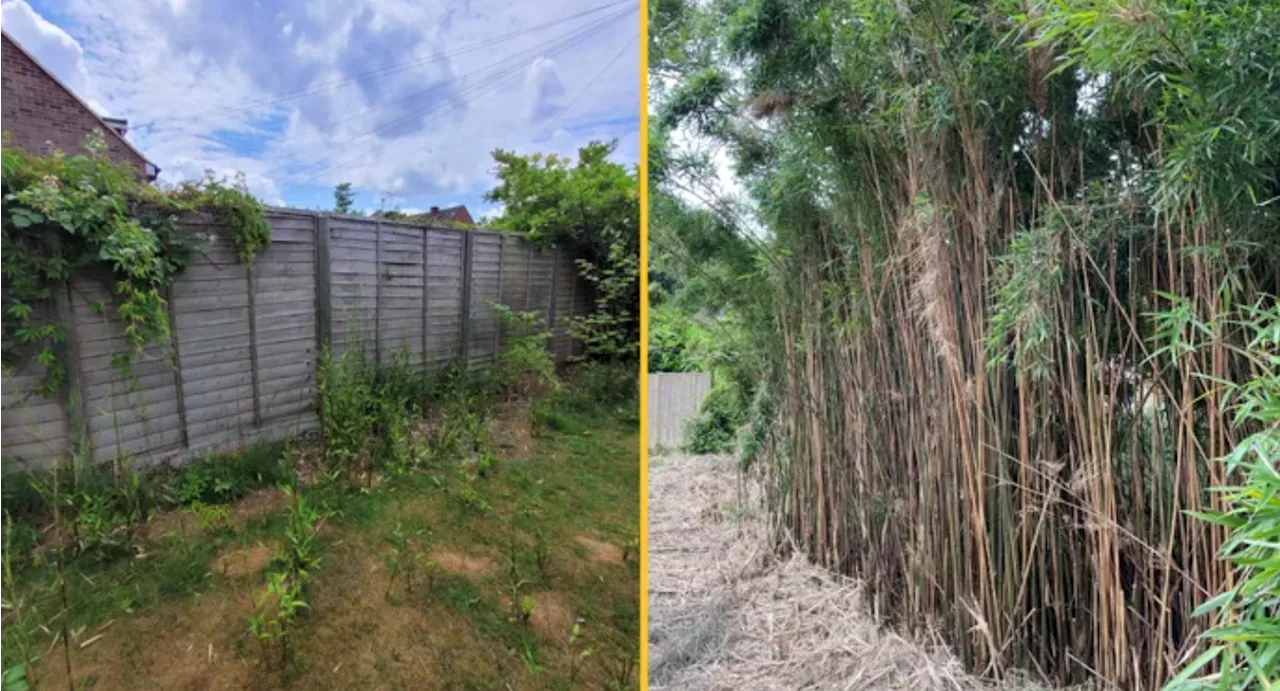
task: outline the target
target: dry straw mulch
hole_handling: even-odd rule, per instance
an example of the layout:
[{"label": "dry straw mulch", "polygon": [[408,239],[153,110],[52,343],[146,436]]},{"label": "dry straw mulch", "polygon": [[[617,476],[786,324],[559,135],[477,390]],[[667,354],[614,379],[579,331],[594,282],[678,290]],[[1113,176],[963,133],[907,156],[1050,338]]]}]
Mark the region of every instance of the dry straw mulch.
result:
[{"label": "dry straw mulch", "polygon": [[1024,680],[1009,680],[998,686],[965,673],[960,662],[941,645],[910,640],[883,628],[867,613],[860,584],[811,564],[801,554],[780,562],[766,544],[767,527],[756,488],[738,480],[733,457],[669,455],[654,459],[649,474],[650,689],[735,690],[739,691],[773,689],[911,690],[1028,689],[1035,686]]}]

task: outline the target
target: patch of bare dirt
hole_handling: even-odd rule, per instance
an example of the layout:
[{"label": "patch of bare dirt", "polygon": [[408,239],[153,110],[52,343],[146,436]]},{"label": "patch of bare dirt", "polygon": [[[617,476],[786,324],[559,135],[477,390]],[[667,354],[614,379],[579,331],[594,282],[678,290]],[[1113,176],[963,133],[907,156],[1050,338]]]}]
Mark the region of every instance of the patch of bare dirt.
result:
[{"label": "patch of bare dirt", "polygon": [[548,591],[534,594],[535,607],[529,618],[529,625],[546,640],[561,643],[567,642],[576,619],[572,604],[567,597],[557,592]]},{"label": "patch of bare dirt", "polygon": [[[188,511],[179,509],[152,514],[146,523],[137,526],[137,533],[139,537],[152,542],[159,542],[170,536],[191,536],[197,534],[200,529],[199,517]],[[287,497],[277,488],[262,488],[251,492],[227,506],[229,523],[236,528],[240,528],[249,520],[263,516],[287,504]]]},{"label": "patch of bare dirt", "polygon": [[621,564],[624,560],[624,553],[622,549],[610,543],[600,541],[581,534],[575,536],[575,540],[584,547],[592,559],[599,562]]},{"label": "patch of bare dirt", "polygon": [[493,570],[493,563],[491,559],[484,557],[467,555],[443,549],[435,549],[429,554],[428,559],[435,562],[442,571],[459,575],[474,576],[485,576]]},{"label": "patch of bare dirt", "polygon": [[300,657],[308,662],[304,675],[294,681],[293,688],[322,690],[373,689],[450,689],[470,674],[491,674],[494,661],[479,644],[467,620],[446,605],[428,600],[415,584],[414,596],[408,596],[398,583],[395,603],[384,598],[388,576],[377,557],[354,545],[340,549],[312,585],[305,648],[299,650]]},{"label": "patch of bare dirt", "polygon": [[490,425],[491,440],[498,457],[504,461],[525,460],[531,456],[536,443],[533,433],[529,409],[530,405],[527,399],[500,403],[496,406]]},{"label": "patch of bare dirt", "polygon": [[278,547],[274,544],[270,545],[259,543],[251,547],[226,550],[216,556],[211,565],[211,571],[230,578],[234,578],[259,572],[269,564]]},{"label": "patch of bare dirt", "polygon": [[[182,691],[215,691],[260,688],[264,672],[256,655],[236,650],[235,638],[244,632],[244,615],[236,609],[227,607],[224,598],[196,598],[179,606],[164,608],[125,619],[111,621],[95,629],[85,630],[71,644],[72,672],[79,688],[110,689],[131,689],[152,688]],[[35,670],[39,676],[38,688],[68,688],[60,645],[53,654],[43,657]]]},{"label": "patch of bare dirt", "polygon": [[232,521],[238,525],[251,519],[263,516],[285,505],[288,499],[284,493],[276,488],[262,488],[251,492],[230,505],[230,513]]}]

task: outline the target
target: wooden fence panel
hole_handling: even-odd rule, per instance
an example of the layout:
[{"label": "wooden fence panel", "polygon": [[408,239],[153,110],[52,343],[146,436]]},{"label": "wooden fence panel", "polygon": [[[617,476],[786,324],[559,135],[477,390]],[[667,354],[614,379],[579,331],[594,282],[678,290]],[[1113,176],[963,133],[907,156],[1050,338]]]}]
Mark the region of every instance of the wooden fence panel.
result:
[{"label": "wooden fence panel", "polygon": [[247,266],[241,262],[232,240],[211,221],[206,225],[183,224],[188,231],[213,233],[216,237],[206,256],[197,258],[174,282],[171,293],[172,328],[176,345],[175,366],[177,370],[186,435],[186,452],[193,453],[245,443],[253,432],[255,407],[252,339],[250,325],[250,284]]},{"label": "wooden fence panel", "polygon": [[471,323],[468,348],[468,367],[473,368],[488,366],[494,362],[498,324],[495,312],[490,303],[500,301],[501,252],[500,248],[501,234],[489,232],[473,232],[470,305],[470,317]]},{"label": "wooden fence panel", "polygon": [[380,225],[381,243],[379,270],[378,309],[377,313],[381,362],[389,362],[398,354],[406,358],[409,364],[417,366],[423,363],[424,333],[424,259],[423,228],[384,223]]},{"label": "wooden fence panel", "polygon": [[568,252],[537,252],[519,235],[480,230],[429,228],[375,219],[271,208],[272,243],[248,265],[241,261],[229,234],[211,214],[192,214],[179,221],[183,231],[209,236],[208,252],[195,256],[167,292],[171,337],[142,349],[125,371],[117,358],[127,350],[123,325],[117,317],[111,276],[78,276],[46,310],[69,326],[69,382],[65,395],[48,398],[31,393],[40,380],[40,369],[28,363],[3,377],[3,455],[24,468],[44,467],[81,449],[100,462],[128,455],[143,465],[185,461],[211,450],[228,450],[265,438],[292,436],[318,425],[315,379],[319,350],[327,340],[337,357],[354,347],[384,363],[405,352],[411,365],[435,369],[466,354],[468,367],[491,366],[503,342],[491,301],[538,313],[543,322],[557,315],[555,354],[562,361],[573,349],[563,318],[582,311],[584,297]]},{"label": "wooden fence panel", "polygon": [[329,243],[332,310],[332,346],[335,358],[345,354],[348,349],[358,349],[367,357],[372,357],[378,349],[377,316],[379,281],[379,243],[376,223],[371,220],[336,216],[329,219],[330,235]]},{"label": "wooden fence panel", "polygon": [[434,368],[457,359],[461,352],[462,323],[461,319],[464,235],[458,231],[438,229],[427,229],[426,293],[426,314],[428,331],[427,350],[429,367]]},{"label": "wooden fence panel", "polygon": [[[3,453],[7,463],[12,463],[15,469],[29,469],[47,466],[71,451],[68,416],[62,402],[56,398],[40,396],[34,392],[44,376],[43,368],[34,361],[35,349],[25,348],[20,351],[25,359],[12,371],[6,371],[0,383],[0,433],[3,439]],[[43,323],[52,317],[52,305],[36,305],[33,309],[33,322]],[[6,351],[11,345],[7,340],[4,344]]]},{"label": "wooden fence panel", "polygon": [[703,400],[710,391],[713,383],[712,374],[705,373],[652,373],[648,375],[648,445],[650,449],[677,448],[685,443],[685,425],[696,416]]},{"label": "wooden fence panel", "polygon": [[261,252],[255,261],[253,270],[255,326],[253,364],[256,368],[258,381],[259,437],[277,438],[294,435],[319,426],[315,410],[315,369],[317,353],[316,327],[316,226],[314,218],[295,214],[269,214],[272,227],[272,244]]}]

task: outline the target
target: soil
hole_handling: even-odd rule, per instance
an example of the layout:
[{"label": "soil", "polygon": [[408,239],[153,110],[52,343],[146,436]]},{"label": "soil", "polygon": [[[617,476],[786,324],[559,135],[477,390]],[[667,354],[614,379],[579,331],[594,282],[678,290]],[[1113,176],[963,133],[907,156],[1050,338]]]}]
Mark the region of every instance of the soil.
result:
[{"label": "soil", "polygon": [[[132,689],[144,687],[188,691],[234,690],[255,688],[253,679],[262,677],[255,657],[236,652],[235,639],[245,631],[243,612],[227,607],[222,599],[210,597],[192,600],[186,606],[159,610],[120,620],[116,624],[86,631],[73,641],[71,652],[73,674],[79,685],[96,689]],[[39,688],[68,688],[59,646],[56,665],[52,659],[39,667],[46,674]],[[88,647],[79,647],[99,633],[104,635]]]},{"label": "soil", "polygon": [[622,549],[612,544],[600,541],[580,534],[575,536],[576,541],[582,545],[594,561],[619,564],[624,562],[624,553]]},{"label": "soil", "polygon": [[258,543],[252,547],[226,550],[219,554],[212,562],[210,568],[212,572],[221,574],[226,577],[234,578],[259,572],[269,564],[278,547],[275,543],[269,544]]},{"label": "soil", "polygon": [[[148,521],[137,528],[139,536],[151,542],[161,542],[171,535],[179,536],[196,534],[200,528],[198,516],[183,510],[174,510],[157,513],[151,516]],[[238,529],[251,519],[263,516],[287,504],[287,497],[277,488],[262,488],[249,493],[227,506],[231,525]]]},{"label": "soil", "polygon": [[557,592],[548,591],[534,594],[535,606],[529,620],[530,626],[547,642],[566,643],[569,639],[572,628],[577,619],[571,603],[567,597]]},{"label": "soil", "polygon": [[536,443],[533,435],[528,401],[512,401],[500,403],[496,406],[491,423],[491,440],[498,457],[504,461],[524,460],[529,458]]},{"label": "soil", "polygon": [[493,570],[493,562],[489,558],[466,555],[448,550],[436,549],[429,554],[428,558],[436,563],[440,570],[449,573],[468,576],[485,576]]}]

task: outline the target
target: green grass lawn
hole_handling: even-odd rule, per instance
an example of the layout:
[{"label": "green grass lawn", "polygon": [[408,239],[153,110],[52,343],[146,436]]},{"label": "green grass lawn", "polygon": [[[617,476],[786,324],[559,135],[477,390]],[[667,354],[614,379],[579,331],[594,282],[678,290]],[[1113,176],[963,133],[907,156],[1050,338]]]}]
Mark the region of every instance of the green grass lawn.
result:
[{"label": "green grass lawn", "polygon": [[[168,536],[152,536],[142,554],[103,558],[84,555],[66,564],[69,611],[63,613],[51,564],[27,568],[5,592],[6,602],[21,602],[21,610],[6,609],[3,636],[6,669],[24,645],[41,655],[30,674],[37,688],[67,688],[63,643],[54,644],[64,616],[70,634],[72,676],[77,688],[116,689],[365,688],[406,689],[635,688],[638,657],[639,566],[633,545],[638,533],[638,441],[634,415],[561,411],[541,426],[525,457],[503,460],[480,477],[462,475],[457,463],[442,463],[387,478],[372,490],[310,487],[305,496],[330,512],[320,533],[321,562],[305,587],[306,606],[288,635],[288,660],[250,634],[247,619],[272,567],[263,556],[273,554],[283,536],[285,505],[259,501],[251,513],[230,504],[228,525],[214,528],[161,515]],[[403,573],[394,578],[388,559],[395,542],[402,548],[401,563],[415,564],[411,587]],[[260,501],[270,490],[251,495]]]}]

